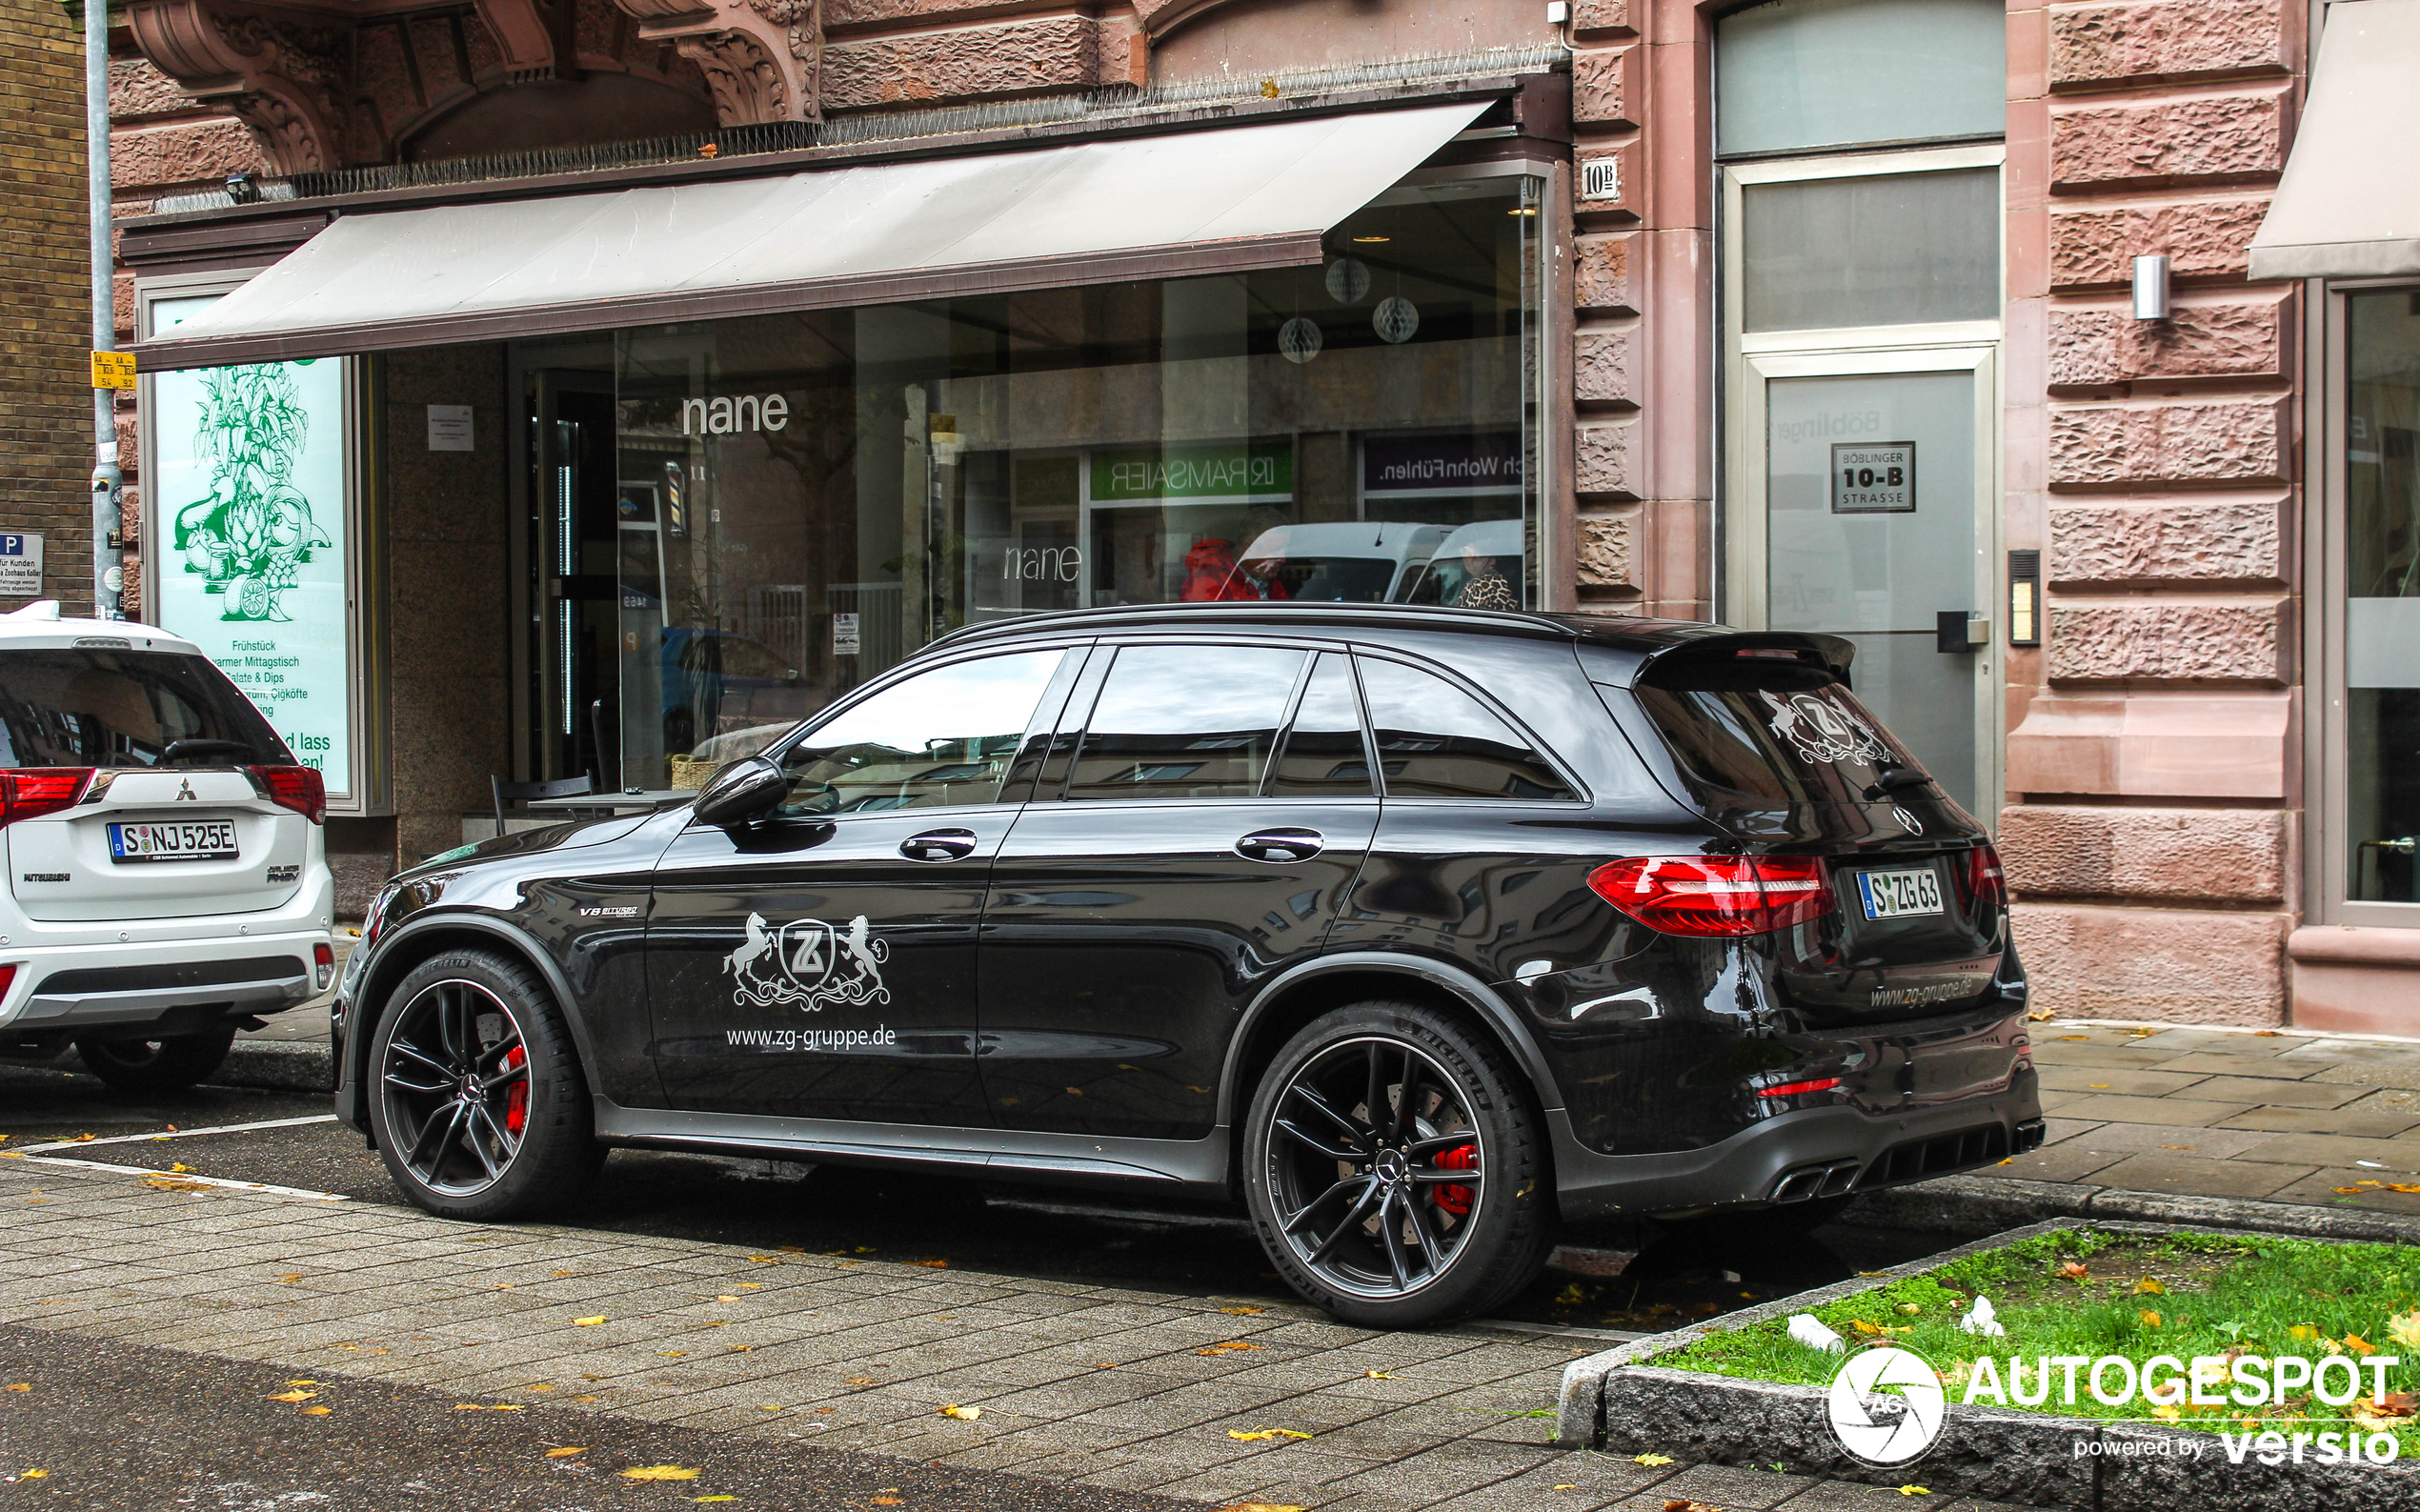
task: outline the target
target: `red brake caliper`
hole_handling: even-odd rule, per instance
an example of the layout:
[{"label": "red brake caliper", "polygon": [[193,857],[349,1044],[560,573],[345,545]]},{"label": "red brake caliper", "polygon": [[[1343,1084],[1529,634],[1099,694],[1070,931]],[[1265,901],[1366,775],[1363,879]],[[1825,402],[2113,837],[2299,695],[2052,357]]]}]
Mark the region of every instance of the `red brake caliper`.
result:
[{"label": "red brake caliper", "polygon": [[[1458,1184],[1443,1184],[1433,1188],[1435,1204],[1442,1210],[1457,1217],[1467,1217],[1475,1197],[1470,1187]],[[1475,1145],[1466,1144],[1446,1151],[1436,1158],[1435,1164],[1440,1168],[1451,1170],[1467,1170],[1476,1168],[1477,1153]]]},{"label": "red brake caliper", "polygon": [[[527,1119],[529,1088],[524,1077],[513,1084],[508,1094],[505,1122],[508,1131],[517,1136],[523,1132]],[[527,1063],[523,1047],[514,1045],[504,1058],[503,1065],[509,1069],[519,1069]]]}]

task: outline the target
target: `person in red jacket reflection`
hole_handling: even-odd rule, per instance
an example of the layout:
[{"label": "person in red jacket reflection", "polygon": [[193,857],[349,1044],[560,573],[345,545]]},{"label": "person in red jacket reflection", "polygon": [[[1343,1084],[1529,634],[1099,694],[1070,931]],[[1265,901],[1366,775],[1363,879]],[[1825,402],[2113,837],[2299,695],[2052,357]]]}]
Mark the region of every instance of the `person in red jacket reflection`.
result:
[{"label": "person in red jacket reflection", "polygon": [[1289,596],[1277,575],[1280,558],[1256,558],[1240,563],[1236,560],[1234,543],[1220,537],[1204,537],[1194,544],[1185,556],[1186,576],[1179,596],[1181,602],[1264,600],[1286,600]]}]

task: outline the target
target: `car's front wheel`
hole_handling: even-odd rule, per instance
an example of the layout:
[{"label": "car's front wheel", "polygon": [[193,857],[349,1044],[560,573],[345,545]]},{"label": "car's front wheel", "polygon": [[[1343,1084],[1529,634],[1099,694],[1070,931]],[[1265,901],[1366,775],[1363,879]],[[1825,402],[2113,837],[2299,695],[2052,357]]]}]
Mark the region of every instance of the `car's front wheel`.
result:
[{"label": "car's front wheel", "polygon": [[229,1056],[236,1032],[232,1026],[217,1030],[149,1039],[78,1039],[75,1044],[80,1058],[91,1072],[116,1090],[137,1093],[157,1093],[182,1090],[196,1084],[219,1069]]},{"label": "car's front wheel", "polygon": [[1421,1003],[1368,1002],[1334,1011],[1304,1028],[1281,1050],[1255,1094],[1246,1129],[1243,1185],[1256,1230],[1281,1275],[1302,1296],[1346,1322],[1385,1329],[1420,1326],[1498,1306],[1537,1278],[1551,1244],[1556,1215],[1543,1128],[1527,1088],[1502,1053],[1450,1014]]},{"label": "car's front wheel", "polygon": [[390,995],[370,1050],[368,1098],[374,1139],[393,1179],[418,1206],[439,1217],[483,1221],[503,1220],[556,1207],[577,1196],[603,1158],[594,1137],[593,1112],[577,1055],[559,1010],[543,983],[525,964],[493,952],[467,950],[445,953],[418,966]]}]

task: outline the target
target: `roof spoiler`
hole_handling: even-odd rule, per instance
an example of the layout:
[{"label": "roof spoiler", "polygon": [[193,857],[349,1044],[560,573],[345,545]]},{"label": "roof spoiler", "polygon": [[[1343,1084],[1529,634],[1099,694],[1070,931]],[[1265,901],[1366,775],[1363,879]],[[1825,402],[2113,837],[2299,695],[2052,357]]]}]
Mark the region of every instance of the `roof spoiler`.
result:
[{"label": "roof spoiler", "polygon": [[1635,679],[1644,681],[1658,667],[1666,665],[1744,664],[1765,659],[1820,664],[1845,684],[1852,684],[1851,668],[1857,651],[1853,642],[1842,636],[1811,632],[1740,632],[1718,629],[1648,655],[1641,662]]}]

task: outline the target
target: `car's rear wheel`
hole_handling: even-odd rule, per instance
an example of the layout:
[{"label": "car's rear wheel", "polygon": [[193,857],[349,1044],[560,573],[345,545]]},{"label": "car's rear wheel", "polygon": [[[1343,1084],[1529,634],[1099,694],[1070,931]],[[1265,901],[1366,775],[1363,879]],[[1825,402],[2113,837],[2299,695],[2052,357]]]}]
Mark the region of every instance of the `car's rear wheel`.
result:
[{"label": "car's rear wheel", "polygon": [[373,1135],[393,1179],[415,1204],[439,1217],[494,1221],[545,1210],[575,1199],[602,1160],[584,1077],[561,1014],[542,981],[525,964],[494,953],[472,950],[441,954],[411,972],[390,997],[369,1053],[369,1100]]},{"label": "car's rear wheel", "polygon": [[1279,1052],[1254,1097],[1246,1128],[1244,1189],[1256,1230],[1280,1273],[1300,1294],[1345,1322],[1385,1328],[1419,1326],[1496,1307],[1537,1278],[1551,1244],[1556,1215],[1541,1120],[1525,1085],[1499,1050],[1449,1014],[1419,1003],[1369,1002],[1333,1011],[1301,1031]]},{"label": "car's rear wheel", "polygon": [[202,1033],[146,1039],[77,1039],[76,1050],[89,1071],[112,1087],[126,1092],[153,1093],[182,1090],[199,1082],[219,1069],[229,1056],[236,1032],[232,1026]]}]

